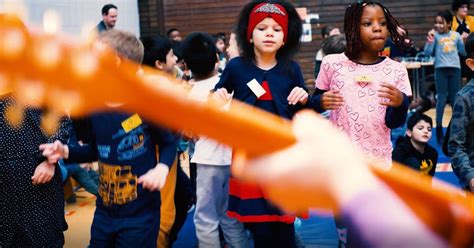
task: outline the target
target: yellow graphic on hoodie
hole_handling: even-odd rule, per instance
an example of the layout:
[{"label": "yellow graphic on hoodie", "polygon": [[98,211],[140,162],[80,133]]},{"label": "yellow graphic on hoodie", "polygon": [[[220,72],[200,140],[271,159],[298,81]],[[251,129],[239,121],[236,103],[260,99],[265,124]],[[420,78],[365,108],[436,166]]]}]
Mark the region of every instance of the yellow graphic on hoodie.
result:
[{"label": "yellow graphic on hoodie", "polygon": [[428,175],[431,170],[433,167],[433,162],[430,160],[422,160],[421,164],[420,165],[420,173],[424,175]]},{"label": "yellow graphic on hoodie", "polygon": [[105,206],[109,206],[113,204],[122,205],[132,201],[137,198],[137,176],[131,173],[131,166],[125,166],[111,165],[103,163],[99,163],[100,177],[99,193]]}]

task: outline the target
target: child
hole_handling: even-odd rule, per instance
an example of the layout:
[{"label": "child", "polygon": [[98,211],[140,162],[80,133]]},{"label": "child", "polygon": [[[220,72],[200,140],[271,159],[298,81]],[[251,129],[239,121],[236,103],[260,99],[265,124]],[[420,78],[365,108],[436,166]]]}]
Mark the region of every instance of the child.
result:
[{"label": "child", "polygon": [[438,151],[428,144],[432,134],[432,119],[424,114],[416,113],[408,118],[407,123],[406,137],[399,137],[392,155],[393,160],[412,168],[420,172],[420,174],[434,176],[438,158]]},{"label": "child", "polygon": [[217,51],[219,58],[219,72],[222,72],[226,66],[227,60],[225,56],[225,52],[226,50],[225,48],[226,38],[224,33],[218,33],[214,35],[213,36],[215,43],[215,45],[217,49]]},{"label": "child", "polygon": [[[474,31],[474,15],[469,15],[470,7],[470,0],[453,0],[451,6],[452,13],[454,13],[453,17],[453,21],[452,25],[451,30],[455,31],[460,34],[462,40],[465,42],[468,34]],[[467,78],[468,82],[474,75],[464,62],[467,57],[460,55],[461,67],[461,78]]]},{"label": "child", "polygon": [[[197,199],[194,220],[199,247],[221,247],[219,239],[219,225],[223,232],[226,243],[229,247],[248,247],[246,233],[242,224],[236,220],[227,216],[228,197],[230,173],[231,151],[227,146],[218,143],[206,137],[199,137],[195,145],[195,149],[191,162],[197,163]],[[219,80],[219,75],[216,70],[216,65],[219,63],[217,55],[217,50],[211,37],[204,33],[193,33],[188,35],[183,44],[183,57],[194,77],[194,84],[189,94],[190,97],[205,102]]]},{"label": "child", "polygon": [[[451,157],[453,170],[459,179],[461,185],[468,191],[474,192],[474,132],[473,128],[474,118],[474,79],[471,79],[458,93],[454,102],[453,113],[451,121],[450,137],[448,143],[448,150]],[[467,38],[465,48],[468,57],[466,63],[470,70],[474,71],[474,35],[472,32]]]},{"label": "child", "polygon": [[[39,147],[50,162],[62,157],[67,162],[88,162],[98,160],[100,176],[99,195],[91,229],[91,247],[156,247],[157,239],[160,223],[160,191],[165,183],[169,168],[176,156],[176,139],[169,131],[150,125],[137,114],[119,113],[116,108],[119,103],[108,104],[108,112],[97,113],[89,117],[92,137],[87,138],[88,144],[81,146],[70,144],[65,145],[58,141],[50,144],[44,144]],[[122,31],[108,30],[100,34],[100,40],[111,47],[122,56],[137,63],[141,63],[143,56],[143,45],[133,34]],[[159,145],[159,162],[156,156],[156,145]]]},{"label": "child", "polygon": [[460,60],[458,54],[459,53],[465,57],[465,52],[463,42],[460,36],[457,32],[450,30],[451,28],[453,17],[449,11],[441,11],[436,15],[435,19],[434,30],[429,31],[427,38],[427,42],[424,49],[425,55],[431,55],[435,57],[435,62],[434,66],[435,70],[435,83],[437,100],[436,105],[436,130],[437,142],[441,145],[443,138],[442,121],[447,99],[449,99],[452,104],[454,102],[454,98],[461,86],[461,81]]},{"label": "child", "polygon": [[[160,229],[158,239],[158,247],[172,247],[173,242],[177,239],[177,235],[184,223],[187,216],[189,196],[186,191],[187,185],[190,192],[190,185],[189,178],[185,175],[176,159],[171,167],[165,184],[161,192],[161,209],[160,214],[161,218]],[[152,38],[143,38],[142,40],[145,48],[143,64],[147,65],[165,73],[177,77],[176,70],[176,64],[177,58],[174,54],[172,42],[166,38],[161,36],[157,36]]]},{"label": "child", "polygon": [[153,38],[145,38],[142,40],[144,45],[144,55],[143,64],[147,65],[169,74],[174,74],[177,58],[174,53],[173,49],[173,45],[171,41],[161,36],[158,36]]},{"label": "child", "polygon": [[389,33],[399,46],[405,46],[405,37],[397,31],[399,24],[385,7],[379,3],[369,3],[364,2],[352,4],[346,9],[344,27],[347,43],[346,53],[328,55],[323,60],[322,69],[314,86],[319,90],[325,91],[319,100],[316,96],[312,101],[313,107],[317,109],[331,110],[330,119],[339,129],[347,133],[355,143],[362,148],[365,153],[381,160],[381,165],[386,168],[391,167],[391,155],[390,128],[395,128],[400,126],[405,122],[408,105],[408,97],[411,93],[407,71],[403,65],[387,57],[379,57],[379,52],[384,46]]},{"label": "child", "polygon": [[[323,42],[329,37],[335,35],[339,35],[340,33],[339,27],[338,29],[337,27],[330,25],[326,25],[321,29],[322,39],[323,37]],[[322,43],[321,45],[321,49],[319,49],[316,55],[315,60],[314,76],[316,79],[319,73],[322,60],[325,54],[322,48]]]},{"label": "child", "polygon": [[167,32],[167,37],[172,41],[181,41],[182,39],[180,32],[177,28],[170,28]]},{"label": "child", "polygon": [[[356,143],[367,156],[380,160],[377,164],[387,169],[391,167],[391,158],[392,146],[390,138],[390,128],[400,127],[405,121],[408,108],[408,96],[411,92],[407,71],[404,66],[388,57],[379,57],[379,53],[383,48],[389,35],[399,46],[406,47],[404,34],[398,31],[400,26],[397,21],[382,4],[374,2],[361,2],[350,4],[345,13],[344,26],[347,44],[345,53],[329,55],[323,58],[321,69],[315,84],[317,92],[326,91],[322,94],[313,98],[311,104],[316,110],[331,110],[330,119],[338,129],[348,134],[352,141]],[[339,245],[349,246],[351,242],[347,240],[347,230],[337,217],[336,224],[338,228]]]},{"label": "child", "polygon": [[[285,118],[291,119],[297,110],[304,108],[308,100],[308,95],[299,65],[291,60],[300,44],[300,38],[302,31],[301,21],[296,11],[292,5],[283,1],[255,1],[247,4],[241,12],[238,23],[237,40],[241,49],[241,56],[230,60],[224,71],[218,84],[214,96],[218,101],[224,102],[229,100],[232,92],[234,98]],[[252,234],[255,247],[295,247],[294,217],[285,214],[266,200],[260,188],[252,184],[246,184],[231,177],[229,207],[228,215],[242,221]]]},{"label": "child", "polygon": [[240,50],[237,43],[237,39],[236,37],[237,31],[235,27],[231,32],[230,35],[229,40],[229,44],[226,50],[226,51],[229,61],[234,58],[240,56]]},{"label": "child", "polygon": [[334,54],[338,54],[343,52],[346,50],[347,44],[345,37],[343,34],[338,34],[336,35],[332,35],[323,40],[321,44],[321,49],[323,53],[323,57],[327,55]]}]

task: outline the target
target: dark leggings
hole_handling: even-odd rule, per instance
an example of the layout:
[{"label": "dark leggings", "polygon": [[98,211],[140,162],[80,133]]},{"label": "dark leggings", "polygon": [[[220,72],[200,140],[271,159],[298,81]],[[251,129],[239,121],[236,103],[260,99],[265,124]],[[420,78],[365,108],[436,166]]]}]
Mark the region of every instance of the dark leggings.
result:
[{"label": "dark leggings", "polygon": [[245,226],[251,233],[255,248],[275,247],[278,248],[296,248],[295,237],[295,231],[293,223],[289,224],[280,222],[264,222],[262,223],[246,223]]}]

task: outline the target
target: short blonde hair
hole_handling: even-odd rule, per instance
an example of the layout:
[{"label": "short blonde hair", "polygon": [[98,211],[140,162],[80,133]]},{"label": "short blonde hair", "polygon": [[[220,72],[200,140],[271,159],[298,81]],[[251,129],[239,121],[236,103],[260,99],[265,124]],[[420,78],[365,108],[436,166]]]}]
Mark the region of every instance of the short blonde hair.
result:
[{"label": "short blonde hair", "polygon": [[135,62],[141,64],[143,59],[144,53],[144,48],[142,43],[135,35],[131,33],[126,31],[113,29],[109,29],[99,34],[99,40],[103,42],[109,46],[117,52],[121,56],[125,57],[125,58]]}]

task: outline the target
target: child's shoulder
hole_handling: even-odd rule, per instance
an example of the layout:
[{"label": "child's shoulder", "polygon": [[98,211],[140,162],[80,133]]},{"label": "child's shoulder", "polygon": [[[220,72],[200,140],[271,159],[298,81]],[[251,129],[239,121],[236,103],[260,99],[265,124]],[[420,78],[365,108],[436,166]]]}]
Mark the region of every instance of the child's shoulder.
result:
[{"label": "child's shoulder", "polygon": [[235,57],[230,60],[226,66],[226,68],[230,66],[230,67],[234,67],[241,66],[244,64],[244,59],[241,57]]}]

